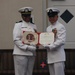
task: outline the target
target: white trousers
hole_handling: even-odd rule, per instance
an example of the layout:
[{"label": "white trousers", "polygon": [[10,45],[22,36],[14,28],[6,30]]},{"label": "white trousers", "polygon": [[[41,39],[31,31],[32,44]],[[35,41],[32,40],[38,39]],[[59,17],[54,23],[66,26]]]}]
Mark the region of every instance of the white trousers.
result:
[{"label": "white trousers", "polygon": [[34,65],[35,57],[33,56],[24,56],[18,55],[20,56],[14,55],[14,63],[15,71],[15,75],[32,75]]},{"label": "white trousers", "polygon": [[64,62],[55,62],[57,63],[48,64],[49,66],[49,71],[50,75],[65,75],[64,69],[65,67]]}]

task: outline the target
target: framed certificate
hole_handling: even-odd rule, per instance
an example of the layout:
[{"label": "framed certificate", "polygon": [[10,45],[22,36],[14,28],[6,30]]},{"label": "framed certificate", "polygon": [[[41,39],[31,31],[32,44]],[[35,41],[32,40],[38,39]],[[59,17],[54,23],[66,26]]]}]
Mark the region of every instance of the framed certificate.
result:
[{"label": "framed certificate", "polygon": [[32,44],[37,45],[46,44],[50,44],[54,42],[54,33],[52,32],[48,33],[48,32],[37,33],[28,31],[25,31],[23,34],[22,42],[25,44]]},{"label": "framed certificate", "polygon": [[34,32],[27,31],[26,30],[23,34],[22,42],[28,44],[37,44],[38,42],[38,34]]},{"label": "framed certificate", "polygon": [[43,32],[45,33],[40,33],[39,40],[39,44],[47,44],[45,45],[50,44],[54,42],[54,33],[53,32],[47,33],[49,32]]}]

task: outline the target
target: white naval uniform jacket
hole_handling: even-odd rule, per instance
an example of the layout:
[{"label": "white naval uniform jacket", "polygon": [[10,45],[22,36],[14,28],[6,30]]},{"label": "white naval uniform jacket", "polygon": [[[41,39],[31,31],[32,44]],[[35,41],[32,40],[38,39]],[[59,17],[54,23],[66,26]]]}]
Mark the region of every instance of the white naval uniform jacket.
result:
[{"label": "white naval uniform jacket", "polygon": [[23,21],[22,22],[16,23],[15,24],[13,31],[13,37],[14,45],[14,49],[13,54],[18,55],[22,55],[33,56],[33,52],[27,50],[27,45],[22,43],[21,38],[22,40],[23,31],[30,31],[34,32],[34,29],[36,29],[36,25],[35,25],[31,23],[27,23]]},{"label": "white naval uniform jacket", "polygon": [[65,58],[65,53],[64,48],[66,37],[66,30],[64,26],[60,23],[58,21],[53,25],[51,25],[47,27],[46,31],[48,32],[52,32],[52,31],[55,27],[57,30],[56,39],[55,37],[55,42],[49,45],[50,50],[47,50],[47,56],[48,60],[47,60],[49,64],[52,63],[63,61],[67,60]]}]

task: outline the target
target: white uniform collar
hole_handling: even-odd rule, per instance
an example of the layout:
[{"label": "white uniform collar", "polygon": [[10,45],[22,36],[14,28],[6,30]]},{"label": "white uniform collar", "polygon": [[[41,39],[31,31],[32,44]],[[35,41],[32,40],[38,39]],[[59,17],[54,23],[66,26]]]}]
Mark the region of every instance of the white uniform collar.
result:
[{"label": "white uniform collar", "polygon": [[54,24],[51,24],[51,26],[55,26],[58,22],[57,20]]},{"label": "white uniform collar", "polygon": [[24,21],[21,23],[23,23],[22,26],[24,27],[28,27],[30,23],[31,22],[28,23]]}]

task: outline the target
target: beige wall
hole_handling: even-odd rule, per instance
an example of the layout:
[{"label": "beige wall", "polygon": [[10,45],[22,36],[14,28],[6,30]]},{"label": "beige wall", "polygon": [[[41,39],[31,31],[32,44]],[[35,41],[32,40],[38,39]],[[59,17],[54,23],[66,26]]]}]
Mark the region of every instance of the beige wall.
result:
[{"label": "beige wall", "polygon": [[42,0],[37,1],[39,0],[0,0],[0,49],[13,49],[13,40],[12,36],[13,38],[12,34],[13,28],[15,22],[21,20],[20,13],[18,13],[18,9],[25,6],[30,6],[34,8],[32,9],[34,9],[32,13],[34,16],[34,21],[38,28],[39,33],[40,32],[43,31],[43,24],[42,20],[43,22],[42,17]]}]

